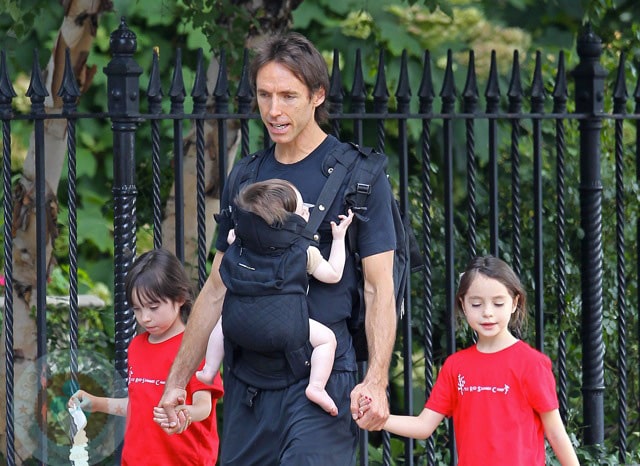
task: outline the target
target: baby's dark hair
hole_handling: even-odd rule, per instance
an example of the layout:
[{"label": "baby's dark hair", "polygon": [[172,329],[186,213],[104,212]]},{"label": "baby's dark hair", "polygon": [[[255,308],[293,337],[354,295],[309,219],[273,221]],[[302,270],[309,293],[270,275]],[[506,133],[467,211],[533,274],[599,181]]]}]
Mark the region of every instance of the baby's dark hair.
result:
[{"label": "baby's dark hair", "polygon": [[294,187],[290,182],[279,179],[269,179],[269,180],[252,183],[241,190],[235,200],[235,205],[244,210],[255,214],[262,218],[268,225],[273,226],[284,223],[292,213],[296,211],[297,205],[297,196]]},{"label": "baby's dark hair", "polygon": [[512,299],[517,299],[516,311],[512,314],[509,324],[509,328],[519,339],[525,329],[527,317],[526,296],[526,292],[520,280],[511,267],[504,261],[494,256],[488,255],[476,257],[469,262],[463,274],[461,275],[457,292],[455,298],[456,309],[459,313],[463,313],[462,304],[464,297],[472,283],[479,274],[498,281],[506,287]]},{"label": "baby's dark hair", "polygon": [[192,307],[194,294],[191,282],[182,264],[175,255],[164,249],[155,249],[144,253],[137,258],[127,274],[125,281],[125,292],[128,303],[132,306],[134,294],[139,302],[184,301],[180,309],[181,319],[185,324]]}]

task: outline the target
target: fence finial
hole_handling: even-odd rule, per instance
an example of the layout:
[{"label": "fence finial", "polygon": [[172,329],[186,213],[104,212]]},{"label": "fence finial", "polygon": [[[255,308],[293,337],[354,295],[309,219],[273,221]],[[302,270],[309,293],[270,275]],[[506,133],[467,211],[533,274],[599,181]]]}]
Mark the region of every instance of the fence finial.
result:
[{"label": "fence finial", "polygon": [[122,16],[119,28],[114,31],[110,34],[110,49],[114,55],[133,55],[137,48],[137,38],[135,33],[129,29],[124,16]]},{"label": "fence finial", "polygon": [[421,83],[419,87],[418,94],[420,102],[420,113],[430,113],[432,110],[432,106],[435,95],[435,92],[432,79],[431,68],[431,59],[429,51],[425,49],[423,61],[423,70]]}]

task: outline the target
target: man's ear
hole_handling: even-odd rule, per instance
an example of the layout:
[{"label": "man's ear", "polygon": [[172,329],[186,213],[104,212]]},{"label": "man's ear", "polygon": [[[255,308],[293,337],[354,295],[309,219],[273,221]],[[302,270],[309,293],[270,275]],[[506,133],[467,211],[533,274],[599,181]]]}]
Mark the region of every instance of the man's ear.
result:
[{"label": "man's ear", "polygon": [[326,90],[322,87],[313,93],[312,98],[312,104],[316,107],[320,106],[325,100],[326,98]]}]

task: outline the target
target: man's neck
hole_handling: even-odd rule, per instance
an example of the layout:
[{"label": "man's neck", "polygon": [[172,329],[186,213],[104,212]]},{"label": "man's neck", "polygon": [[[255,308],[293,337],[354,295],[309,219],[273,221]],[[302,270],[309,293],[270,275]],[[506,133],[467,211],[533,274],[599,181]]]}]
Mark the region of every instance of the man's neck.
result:
[{"label": "man's neck", "polygon": [[284,164],[292,164],[301,161],[314,151],[326,138],[327,134],[318,126],[315,130],[306,132],[297,137],[294,141],[284,144],[276,144],[275,151],[275,157],[278,162]]}]

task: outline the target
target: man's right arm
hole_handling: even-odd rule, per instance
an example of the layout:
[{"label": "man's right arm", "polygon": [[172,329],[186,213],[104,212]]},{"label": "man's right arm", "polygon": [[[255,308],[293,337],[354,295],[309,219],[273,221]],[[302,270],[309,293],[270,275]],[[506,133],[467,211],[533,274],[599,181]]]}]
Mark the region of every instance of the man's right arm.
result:
[{"label": "man's right arm", "polygon": [[222,311],[222,306],[226,290],[219,273],[220,264],[224,253],[217,251],[215,255],[210,274],[195,302],[188,320],[180,347],[167,378],[163,395],[158,405],[165,410],[169,419],[169,423],[175,426],[177,422],[177,417],[175,411],[176,406],[184,404],[186,395],[185,388],[205,354],[209,335],[218,321]]}]

